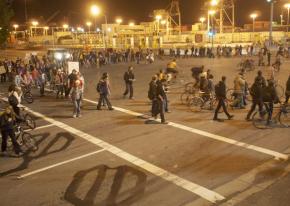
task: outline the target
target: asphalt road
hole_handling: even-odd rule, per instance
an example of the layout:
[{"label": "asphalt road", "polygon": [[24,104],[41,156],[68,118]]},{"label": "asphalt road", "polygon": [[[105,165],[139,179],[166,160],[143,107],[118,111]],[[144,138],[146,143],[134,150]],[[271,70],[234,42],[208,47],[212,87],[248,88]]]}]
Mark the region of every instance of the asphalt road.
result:
[{"label": "asphalt road", "polygon": [[[38,141],[39,149],[36,153],[29,152],[21,158],[0,157],[0,192],[1,206],[62,205],[86,205],[183,206],[231,205],[286,206],[290,204],[289,174],[290,168],[288,157],[290,150],[290,130],[278,127],[266,130],[256,130],[251,123],[244,120],[247,110],[229,110],[235,115],[234,120],[221,123],[212,121],[213,111],[193,113],[180,103],[179,97],[183,89],[183,84],[191,80],[190,69],[193,65],[205,65],[206,69],[212,69],[216,82],[224,75],[228,77],[227,83],[230,88],[237,72],[236,67],[241,58],[222,58],[220,59],[182,59],[177,61],[182,74],[178,82],[171,87],[169,96],[171,113],[165,115],[170,125],[162,125],[156,122],[148,121],[146,114],[149,114],[150,105],[147,99],[148,84],[152,75],[165,67],[168,60],[158,61],[151,65],[133,63],[136,78],[135,87],[135,100],[122,99],[122,93],[124,89],[123,75],[129,64],[108,65],[98,70],[94,68],[83,70],[86,82],[85,97],[82,112],[82,118],[72,119],[72,104],[67,100],[60,99],[56,100],[54,94],[47,92],[45,97],[39,98],[37,91],[33,91],[36,98],[34,104],[26,105],[37,118],[38,129],[31,132]],[[114,111],[96,111],[97,96],[95,87],[102,72],[110,72],[112,91],[111,101],[115,107]],[[290,62],[285,60],[281,72],[276,76],[284,86],[290,71]],[[248,81],[252,83],[256,71],[245,74]],[[5,92],[8,85],[3,83],[0,87],[0,92]]]}]

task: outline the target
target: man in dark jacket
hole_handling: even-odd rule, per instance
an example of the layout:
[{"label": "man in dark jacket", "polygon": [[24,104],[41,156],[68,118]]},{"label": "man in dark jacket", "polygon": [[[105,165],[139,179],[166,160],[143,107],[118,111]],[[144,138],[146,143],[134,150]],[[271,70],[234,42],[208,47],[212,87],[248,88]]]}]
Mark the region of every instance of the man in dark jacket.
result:
[{"label": "man in dark jacket", "polygon": [[286,99],[285,103],[288,104],[289,99],[290,95],[290,74],[287,82],[286,85],[286,92],[285,93]]},{"label": "man in dark jacket", "polygon": [[152,78],[152,79],[149,84],[148,98],[152,101],[152,105],[151,110],[152,117],[158,118],[157,117],[157,116],[159,112],[157,98],[157,79],[158,79],[157,75],[154,75]]},{"label": "man in dark jacket", "polygon": [[108,97],[110,94],[109,76],[108,73],[104,73],[102,77],[97,86],[97,90],[100,96],[99,99],[97,107],[97,110],[101,110],[101,106],[104,101],[108,107],[109,110],[114,110],[108,98]]},{"label": "man in dark jacket", "polygon": [[257,104],[258,105],[260,114],[262,114],[263,106],[263,90],[264,86],[263,79],[261,78],[256,78],[254,83],[250,89],[250,93],[253,99],[251,108],[247,115],[246,120],[250,122],[252,114],[256,108]]},{"label": "man in dark jacket", "polygon": [[274,103],[279,102],[280,102],[275,88],[274,83],[273,81],[269,81],[268,84],[268,85],[263,91],[263,102],[269,114],[267,121],[267,122],[269,125],[272,119],[272,118]]},{"label": "man in dark jacket", "polygon": [[158,82],[160,83],[157,83],[157,92],[156,97],[157,95],[157,101],[159,109],[159,111],[162,125],[163,124],[167,124],[167,122],[165,120],[165,114],[164,116],[166,105],[166,94],[165,87],[166,81],[167,80],[163,79]]},{"label": "man in dark jacket", "polygon": [[129,97],[131,99],[133,99],[133,82],[135,81],[135,77],[133,72],[133,68],[131,65],[126,73],[125,71],[124,77],[125,85],[126,85],[126,89],[123,95],[124,97],[125,98],[128,93],[130,94]]},{"label": "man in dark jacket", "polygon": [[218,115],[219,111],[221,108],[222,107],[224,112],[227,116],[230,121],[234,116],[229,114],[227,110],[225,102],[226,98],[226,83],[225,85],[226,78],[227,77],[223,76],[221,81],[217,84],[215,88],[216,92],[216,97],[218,101],[218,104],[216,109],[215,112],[213,120],[216,121],[222,121],[222,120],[218,118]]},{"label": "man in dark jacket", "polygon": [[2,141],[1,150],[3,154],[5,154],[7,149],[7,141],[8,137],[10,137],[14,148],[15,153],[18,157],[22,152],[20,146],[16,140],[14,129],[14,126],[16,122],[16,118],[12,107],[7,107],[5,111],[1,114],[0,115],[0,128],[2,137]]}]

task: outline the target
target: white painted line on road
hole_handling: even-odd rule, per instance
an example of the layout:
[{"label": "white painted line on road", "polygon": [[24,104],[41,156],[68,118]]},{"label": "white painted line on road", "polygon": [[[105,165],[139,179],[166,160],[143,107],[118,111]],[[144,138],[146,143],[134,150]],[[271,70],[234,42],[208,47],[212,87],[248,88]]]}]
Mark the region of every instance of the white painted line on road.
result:
[{"label": "white painted line on road", "polygon": [[49,124],[47,125],[42,126],[38,127],[34,128],[36,129],[30,129],[24,131],[26,132],[33,131],[42,129],[50,127],[55,126],[54,124]]},{"label": "white painted line on road", "polygon": [[98,138],[83,132],[61,122],[55,120],[51,118],[45,116],[37,112],[31,111],[33,110],[28,109],[32,114],[45,120],[64,130],[68,131],[70,133],[80,137],[108,151],[117,156],[122,158],[127,161],[149,172],[182,188],[203,198],[213,203],[226,199],[221,195],[204,187],[189,181],[169,172],[150,163],[143,160],[124,151]]},{"label": "white painted line on road", "polygon": [[18,176],[17,179],[22,179],[27,177],[30,176],[46,171],[54,168],[57,167],[73,162],[90,156],[100,153],[106,150],[104,149],[100,149],[102,150],[95,151],[78,157],[68,160],[51,165],[34,171]]},{"label": "white painted line on road", "polygon": [[[277,160],[288,160],[289,156],[285,154],[281,153],[268,149],[242,142],[225,137],[197,129],[182,125],[177,123],[171,122],[169,122],[168,125],[173,127],[196,134],[213,139],[219,141],[223,142],[254,151],[272,156]],[[131,115],[136,116],[144,116],[144,114],[139,113],[125,109],[117,107],[114,107],[115,110]],[[86,101],[95,104],[97,104],[97,102],[87,99],[83,99]],[[156,120],[159,121],[161,120]]]}]

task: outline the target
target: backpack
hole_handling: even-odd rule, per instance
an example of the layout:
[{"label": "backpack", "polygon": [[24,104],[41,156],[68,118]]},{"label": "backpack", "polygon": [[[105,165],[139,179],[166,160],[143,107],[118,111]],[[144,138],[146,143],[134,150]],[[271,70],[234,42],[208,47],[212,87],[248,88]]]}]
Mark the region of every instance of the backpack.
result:
[{"label": "backpack", "polygon": [[96,87],[97,92],[100,93],[101,91],[101,83],[99,82]]},{"label": "backpack", "polygon": [[215,85],[215,93],[217,97],[223,96],[222,95],[222,93],[221,89],[222,91],[221,84],[219,83]]},{"label": "backpack", "polygon": [[152,84],[149,85],[148,98],[151,100],[153,100],[155,96],[154,93],[155,93],[154,88],[155,90],[155,85],[150,85]]}]

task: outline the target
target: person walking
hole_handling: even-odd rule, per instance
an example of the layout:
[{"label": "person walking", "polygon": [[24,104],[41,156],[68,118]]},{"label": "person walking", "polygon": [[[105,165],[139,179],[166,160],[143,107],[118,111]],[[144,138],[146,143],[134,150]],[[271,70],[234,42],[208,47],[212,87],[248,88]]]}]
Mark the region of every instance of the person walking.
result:
[{"label": "person walking", "polygon": [[114,110],[108,98],[109,95],[111,94],[109,81],[109,77],[108,73],[104,73],[97,86],[97,90],[100,96],[99,99],[97,107],[97,110],[101,110],[102,103],[105,102],[108,107],[109,110]]},{"label": "person walking", "polygon": [[125,72],[124,77],[125,84],[126,88],[124,93],[123,94],[123,98],[127,98],[126,97],[128,94],[129,92],[129,99],[134,99],[133,94],[133,82],[135,81],[135,77],[133,71],[133,67],[131,66],[130,65],[127,72]]},{"label": "person walking", "polygon": [[[166,94],[165,87],[166,81],[167,80],[163,79],[157,84],[157,92],[156,94],[158,107],[159,111],[158,112],[160,115],[162,125],[163,124],[168,124],[168,122],[166,122],[164,112],[165,114],[166,103],[167,105],[166,98]],[[157,117],[157,114],[156,115]]]},{"label": "person walking", "polygon": [[266,86],[263,86],[263,79],[261,78],[256,78],[254,83],[250,89],[250,96],[251,94],[253,101],[252,99],[252,104],[251,108],[248,113],[246,119],[247,121],[251,121],[251,118],[252,114],[256,108],[257,105],[259,108],[260,115],[262,114],[263,106],[263,88]]},{"label": "person walking", "polygon": [[289,75],[286,85],[286,90],[285,94],[286,98],[285,102],[287,105],[290,97],[290,75]]},{"label": "person walking", "polygon": [[221,108],[222,107],[224,112],[227,116],[230,121],[234,116],[235,115],[230,115],[227,110],[225,102],[226,98],[226,86],[225,81],[226,83],[226,78],[227,77],[223,76],[221,81],[215,86],[215,90],[217,101],[218,99],[218,104],[216,108],[213,120],[222,122],[224,120],[219,119],[218,116],[219,111]]},{"label": "person walking", "polygon": [[5,109],[5,111],[1,114],[0,115],[0,127],[2,138],[1,151],[3,155],[7,155],[7,141],[8,137],[10,137],[13,145],[14,150],[16,155],[19,156],[23,153],[16,139],[14,128],[16,121],[16,116],[14,112],[13,113],[13,108],[10,106]]},{"label": "person walking", "polygon": [[157,93],[157,83],[158,77],[159,76],[155,75],[152,78],[152,79],[149,84],[149,88],[148,95],[149,101],[150,99],[152,103],[151,110],[152,117],[157,118],[158,110]]},{"label": "person walking", "polygon": [[72,101],[74,105],[73,119],[74,118],[81,117],[81,104],[83,95],[82,82],[80,80],[76,80],[74,84],[71,89],[69,96],[70,96]]}]

